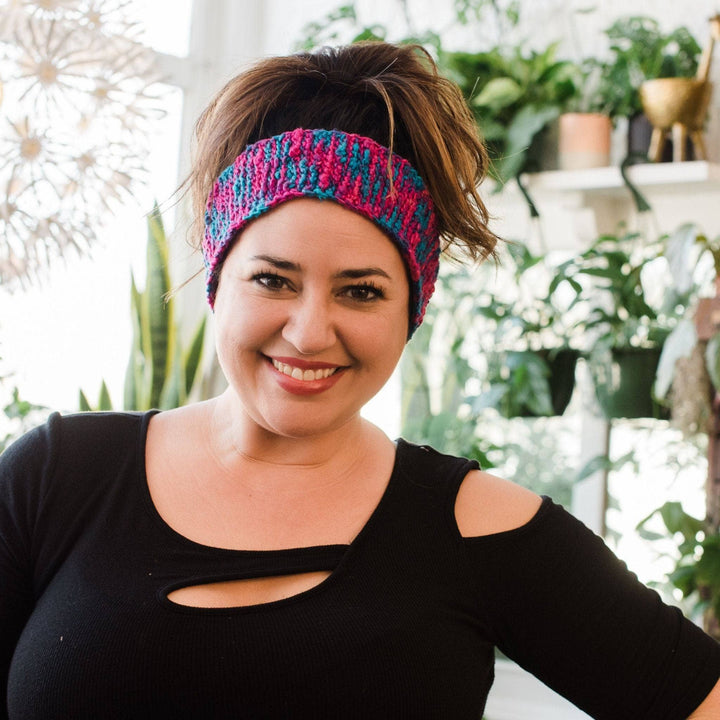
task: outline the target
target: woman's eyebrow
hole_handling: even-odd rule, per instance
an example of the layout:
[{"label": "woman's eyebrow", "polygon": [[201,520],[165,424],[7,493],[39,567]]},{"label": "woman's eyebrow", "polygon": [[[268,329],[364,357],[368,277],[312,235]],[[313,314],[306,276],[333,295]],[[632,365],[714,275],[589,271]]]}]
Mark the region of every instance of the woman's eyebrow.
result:
[{"label": "woman's eyebrow", "polygon": [[347,278],[352,279],[357,279],[369,276],[381,276],[391,281],[391,278],[389,274],[380,268],[374,267],[370,267],[366,268],[348,269],[338,272],[333,276],[337,279],[343,279]]},{"label": "woman's eyebrow", "polygon": [[[382,269],[377,267],[368,267],[364,268],[349,268],[335,273],[333,279],[358,279],[370,276],[379,276],[390,280],[392,279],[388,273]],[[278,269],[289,271],[299,272],[303,269],[300,264],[274,256],[263,254],[252,256],[251,260],[262,261],[267,263]]]},{"label": "woman's eyebrow", "polygon": [[300,265],[291,261],[264,254],[252,256],[251,260],[263,261],[268,263],[279,269],[290,271],[300,271],[301,267]]}]

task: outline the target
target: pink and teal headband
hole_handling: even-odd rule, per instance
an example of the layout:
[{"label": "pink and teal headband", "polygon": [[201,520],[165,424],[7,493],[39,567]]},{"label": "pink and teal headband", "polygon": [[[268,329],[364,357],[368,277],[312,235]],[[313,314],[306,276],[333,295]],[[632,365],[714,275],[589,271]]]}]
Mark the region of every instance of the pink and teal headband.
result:
[{"label": "pink and teal headband", "polygon": [[396,244],[407,267],[411,286],[409,338],[421,323],[438,274],[440,247],[436,218],[431,197],[418,173],[407,161],[369,138],[334,130],[313,130],[298,129],[250,144],[217,179],[210,194],[206,208],[203,252],[207,278],[207,299],[213,307],[222,263],[240,230],[250,221],[285,201],[302,196],[332,200],[369,218],[381,227]]}]

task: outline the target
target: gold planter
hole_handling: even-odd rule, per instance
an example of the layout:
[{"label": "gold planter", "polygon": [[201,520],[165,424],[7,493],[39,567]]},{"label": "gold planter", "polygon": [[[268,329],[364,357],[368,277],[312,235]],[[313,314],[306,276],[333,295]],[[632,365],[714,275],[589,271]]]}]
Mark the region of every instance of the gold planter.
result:
[{"label": "gold planter", "polygon": [[702,132],[710,101],[712,89],[711,83],[693,78],[663,78],[646,81],[640,87],[640,96],[644,112],[653,126],[653,131],[649,153],[650,160],[657,162],[661,159],[668,132],[672,130],[673,144],[673,161],[681,161],[686,159],[686,142],[688,135],[693,143],[696,158],[703,160],[707,157]]}]

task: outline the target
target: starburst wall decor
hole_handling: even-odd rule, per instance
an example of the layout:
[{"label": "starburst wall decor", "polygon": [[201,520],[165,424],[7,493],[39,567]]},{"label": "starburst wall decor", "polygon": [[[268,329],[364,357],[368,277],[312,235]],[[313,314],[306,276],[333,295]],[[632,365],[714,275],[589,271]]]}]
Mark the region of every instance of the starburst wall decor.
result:
[{"label": "starburst wall decor", "polygon": [[158,82],[153,52],[141,43],[141,26],[132,19],[133,0],[0,0],[0,81],[3,87],[0,108],[0,285],[8,287],[42,275],[54,261],[72,249],[80,253],[89,251],[113,211],[141,184],[153,123],[163,113],[152,83]]}]

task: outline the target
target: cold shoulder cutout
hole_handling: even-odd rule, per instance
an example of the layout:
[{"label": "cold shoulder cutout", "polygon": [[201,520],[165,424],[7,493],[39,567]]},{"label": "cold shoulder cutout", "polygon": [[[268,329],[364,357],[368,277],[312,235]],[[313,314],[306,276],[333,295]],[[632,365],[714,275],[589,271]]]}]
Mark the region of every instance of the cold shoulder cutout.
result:
[{"label": "cold shoulder cutout", "polygon": [[463,537],[476,537],[496,534],[516,529],[530,522],[539,510],[542,500],[538,495],[516,484],[479,470],[471,470],[465,477],[458,491],[455,503],[455,517],[458,529]]}]

